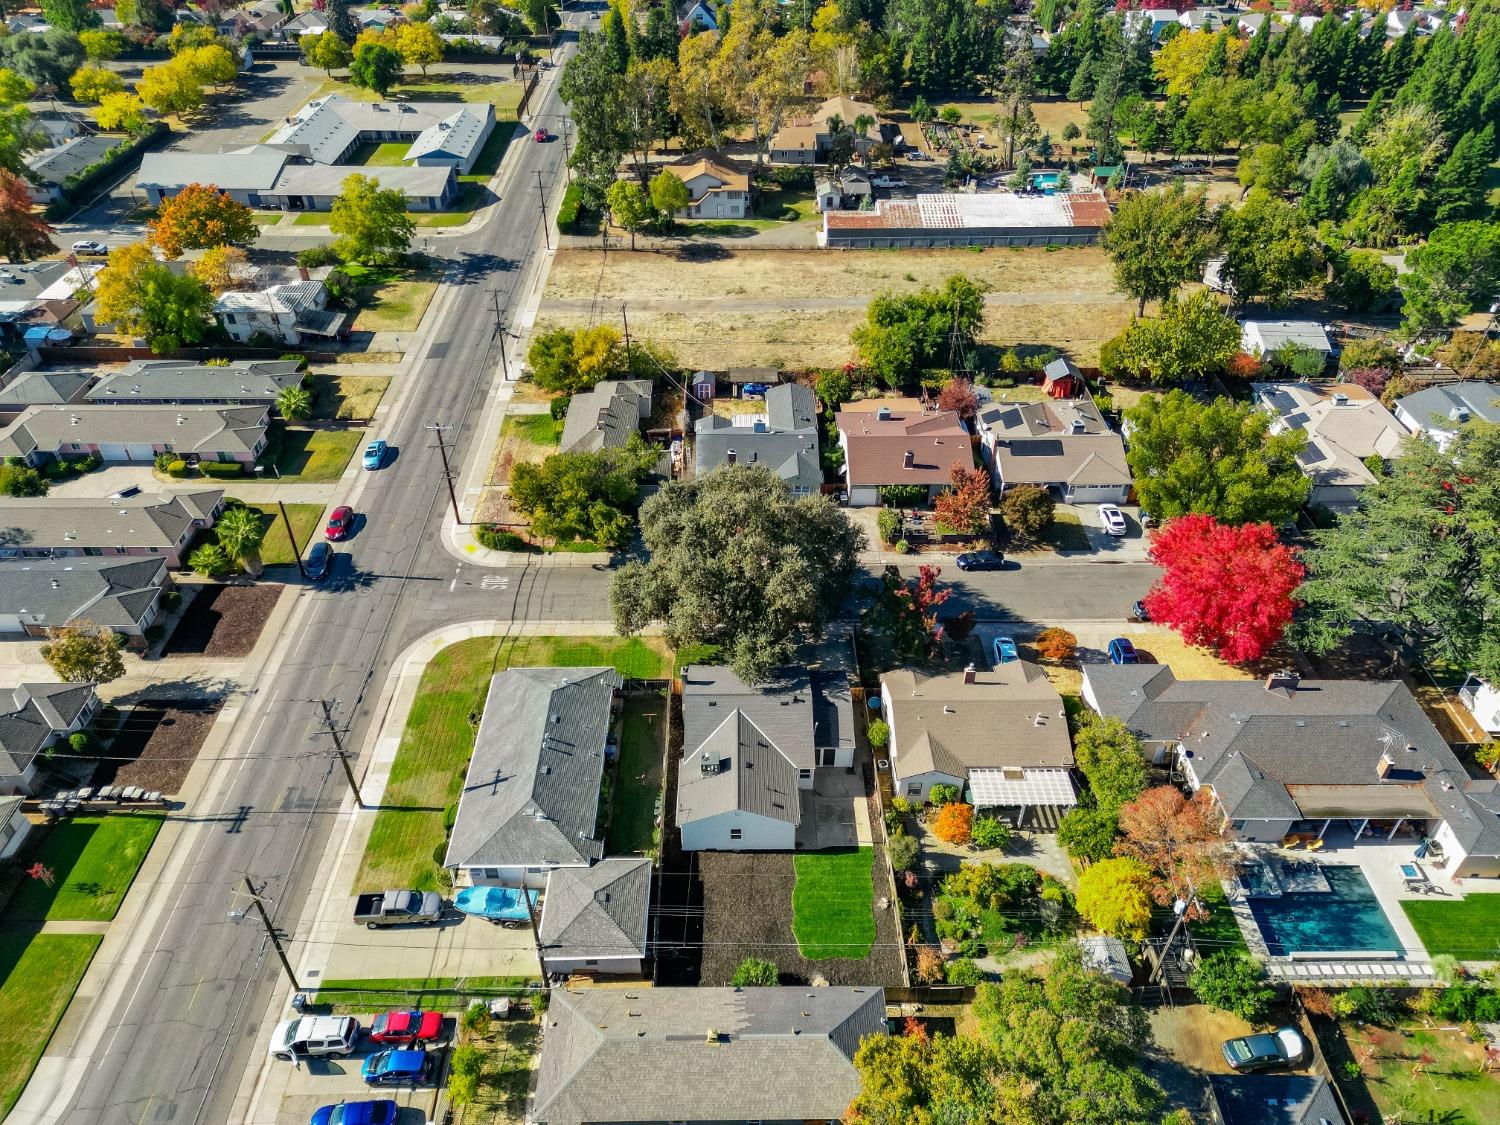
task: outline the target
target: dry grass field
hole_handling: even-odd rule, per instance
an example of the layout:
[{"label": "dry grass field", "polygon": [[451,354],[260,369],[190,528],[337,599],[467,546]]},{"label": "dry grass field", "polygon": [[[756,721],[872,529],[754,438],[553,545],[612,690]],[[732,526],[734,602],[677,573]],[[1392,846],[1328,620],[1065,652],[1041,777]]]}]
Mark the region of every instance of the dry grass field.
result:
[{"label": "dry grass field", "polygon": [[668,346],[684,366],[711,369],[768,363],[794,368],[836,365],[851,357],[849,335],[871,297],[883,291],[908,292],[960,271],[988,287],[984,341],[998,345],[1033,344],[1060,348],[1085,365],[1096,363],[1099,345],[1128,324],[1134,304],[1114,291],[1110,265],[1099,248],[865,251],[836,253],[778,250],[738,250],[726,246],[722,256],[690,261],[662,252],[611,252],[606,259],[593,250],[563,250],[556,255],[538,322],[574,325],[617,316],[620,303],[628,303],[632,331]]}]

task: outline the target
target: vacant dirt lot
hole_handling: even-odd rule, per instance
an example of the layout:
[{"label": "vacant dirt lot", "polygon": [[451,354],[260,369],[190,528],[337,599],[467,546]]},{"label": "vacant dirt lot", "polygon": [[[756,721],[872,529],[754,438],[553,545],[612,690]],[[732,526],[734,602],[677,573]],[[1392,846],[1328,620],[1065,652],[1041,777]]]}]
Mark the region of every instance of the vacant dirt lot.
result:
[{"label": "vacant dirt lot", "polygon": [[121,733],[110,747],[109,754],[114,760],[102,762],[93,779],[95,785],[132,785],[169,794],[178,792],[215,720],[220,706],[218,701],[188,704],[171,702],[159,704],[147,701],[129,711]]},{"label": "vacant dirt lot", "polygon": [[164,652],[166,656],[199,656],[222,659],[243,658],[251,652],[284,587],[278,583],[260,585],[205,585],[197,588]]},{"label": "vacant dirt lot", "polygon": [[1110,266],[1102,251],[1093,247],[968,250],[824,252],[728,249],[690,261],[665,253],[564,250],[557,253],[538,320],[550,323],[587,325],[606,313],[613,320],[622,301],[628,303],[632,331],[669,346],[685,366],[716,369],[739,365],[831,366],[850,357],[849,334],[871,297],[883,291],[908,292],[961,271],[988,287],[984,341],[1002,345],[1035,344],[1057,347],[1087,366],[1096,363],[1099,345],[1128,324],[1134,304],[1114,291]]}]

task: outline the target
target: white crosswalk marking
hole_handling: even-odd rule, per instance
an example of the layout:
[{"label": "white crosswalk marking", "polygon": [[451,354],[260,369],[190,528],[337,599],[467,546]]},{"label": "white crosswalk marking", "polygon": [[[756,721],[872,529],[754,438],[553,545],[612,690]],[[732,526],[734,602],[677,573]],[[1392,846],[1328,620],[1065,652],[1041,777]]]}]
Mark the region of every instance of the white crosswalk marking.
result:
[{"label": "white crosswalk marking", "polygon": [[481,580],[481,589],[486,590],[503,590],[508,589],[510,581],[509,577],[505,576],[491,575],[486,575]]}]

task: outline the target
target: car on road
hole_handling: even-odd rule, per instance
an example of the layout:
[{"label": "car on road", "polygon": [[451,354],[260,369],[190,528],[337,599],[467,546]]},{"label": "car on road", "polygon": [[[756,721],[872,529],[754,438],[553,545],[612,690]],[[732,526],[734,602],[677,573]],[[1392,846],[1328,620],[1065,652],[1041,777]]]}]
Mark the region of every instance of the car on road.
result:
[{"label": "car on road", "polygon": [[880,188],[905,188],[907,185],[905,180],[888,176],[877,176],[871,181],[874,186]]},{"label": "car on road", "polygon": [[1305,1062],[1309,1055],[1307,1040],[1296,1028],[1284,1026],[1270,1033],[1255,1034],[1227,1040],[1221,1044],[1221,1051],[1225,1061],[1232,1070],[1242,1072],[1293,1067]]},{"label": "car on road", "polygon": [[1107,653],[1111,663],[1117,665],[1131,665],[1140,663],[1139,655],[1133,644],[1129,639],[1121,637],[1110,641],[1107,648]]},{"label": "car on road", "polygon": [[355,1018],[347,1016],[304,1016],[283,1021],[275,1026],[271,1039],[268,1053],[277,1060],[290,1061],[296,1058],[343,1058],[353,1053],[358,1039],[359,1025]]},{"label": "car on road", "polygon": [[1138,600],[1132,603],[1130,614],[1130,620],[1138,622],[1150,622],[1151,618],[1149,612],[1145,606],[1143,601]]},{"label": "car on road", "polygon": [[986,549],[977,551],[960,553],[955,561],[959,569],[967,571],[998,570],[1003,569],[1005,561],[1002,552]]},{"label": "car on road", "polygon": [[906,159],[910,161],[925,161],[931,159],[926,153],[918,149],[914,149],[906,152]]},{"label": "car on road", "polygon": [[374,439],[367,444],[362,455],[362,467],[367,470],[378,470],[383,466],[388,450],[388,442],[384,439]]},{"label": "car on road", "polygon": [[326,541],[315,542],[303,564],[304,575],[307,579],[313,581],[320,581],[325,578],[331,569],[335,553]]},{"label": "car on road", "polygon": [[993,656],[993,664],[998,665],[1014,661],[1019,659],[1017,644],[1014,637],[1002,634],[994,639],[992,648]]},{"label": "car on road", "polygon": [[376,1016],[369,1031],[369,1037],[372,1042],[383,1045],[407,1045],[435,1041],[441,1037],[443,1026],[443,1016],[439,1011],[389,1011]]},{"label": "car on road", "polygon": [[108,255],[109,251],[108,245],[92,240],[78,240],[71,245],[71,249],[75,254]]},{"label": "car on road", "polygon": [[1124,537],[1128,531],[1128,525],[1122,512],[1116,505],[1107,503],[1098,505],[1098,513],[1101,523],[1106,534],[1115,537]]},{"label": "car on road", "polygon": [[346,505],[340,505],[331,512],[325,529],[325,536],[328,540],[339,541],[347,538],[352,528],[354,517],[354,513],[351,507]]},{"label": "car on road", "polygon": [[373,1086],[396,1086],[405,1085],[416,1086],[425,1084],[430,1070],[430,1058],[424,1050],[400,1049],[393,1048],[382,1051],[367,1058],[360,1069],[365,1084]]},{"label": "car on road", "polygon": [[534,133],[534,141],[540,143],[545,142],[549,139],[549,135],[547,131],[544,127],[538,127]]},{"label": "car on road", "polygon": [[324,1106],[314,1111],[310,1119],[310,1125],[394,1125],[399,1111],[396,1101],[389,1099],[347,1102]]}]

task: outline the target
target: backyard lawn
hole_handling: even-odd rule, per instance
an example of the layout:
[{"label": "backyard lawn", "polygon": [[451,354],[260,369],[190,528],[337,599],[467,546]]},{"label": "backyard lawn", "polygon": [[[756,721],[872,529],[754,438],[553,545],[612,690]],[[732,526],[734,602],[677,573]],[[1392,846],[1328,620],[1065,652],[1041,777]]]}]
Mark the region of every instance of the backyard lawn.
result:
[{"label": "backyard lawn", "polygon": [[372,417],[390,383],[390,378],[385,376],[347,376],[318,374],[307,376],[306,385],[313,397],[312,417],[322,420],[343,420],[366,421]]},{"label": "backyard lawn", "polygon": [[1386,1121],[1440,1122],[1446,1125],[1484,1125],[1500,1120],[1500,1080],[1483,1068],[1484,1051],[1457,1030],[1405,1027],[1393,1030],[1342,1020],[1340,1027],[1355,1058],[1361,1065],[1365,1089]]},{"label": "backyard lawn", "polygon": [[1463,960],[1489,960],[1497,957],[1497,948],[1500,944],[1500,893],[1471,893],[1461,902],[1423,901],[1402,901],[1401,905],[1429,955],[1448,954]]},{"label": "backyard lawn", "polygon": [[[264,566],[296,565],[297,557],[288,538],[285,524],[275,503],[246,505],[259,511],[265,516],[266,535],[261,547],[261,561]],[[317,504],[285,504],[286,510],[294,530],[298,544],[305,553],[311,540],[321,528],[324,506]]]},{"label": "backyard lawn", "polygon": [[852,850],[800,853],[795,856],[796,879],[793,894],[793,930],[801,955],[809,960],[828,958],[862,959],[868,955],[877,934],[873,911],[873,848],[863,847]]},{"label": "backyard lawn", "polygon": [[480,713],[492,674],[511,666],[613,666],[629,678],[660,678],[671,668],[665,647],[655,639],[546,637],[505,638],[477,637],[449,646],[432,659],[424,670],[356,880],[356,892],[398,886],[426,890],[446,889],[446,874],[440,866],[440,850],[446,835],[444,809],[458,801],[477,729],[469,717]]},{"label": "backyard lawn", "polygon": [[631,697],[624,704],[620,748],[606,848],[609,855],[642,854],[652,849],[656,802],[662,791],[663,727],[668,702],[662,695]]},{"label": "backyard lawn", "polygon": [[351,457],[365,440],[365,431],[357,429],[337,430],[319,430],[285,427],[273,439],[268,461],[274,465],[280,480],[290,483],[330,483],[340,479]]},{"label": "backyard lawn", "polygon": [[49,887],[43,880],[26,878],[13,897],[7,915],[9,919],[103,921],[113,918],[162,824],[162,816],[123,814],[83,816],[53,826],[33,858],[53,872],[55,882]]},{"label": "backyard lawn", "polygon": [[51,934],[32,936],[14,933],[0,934],[0,1011],[6,1014],[0,1022],[0,1119],[12,1110],[103,937],[96,935]]}]

